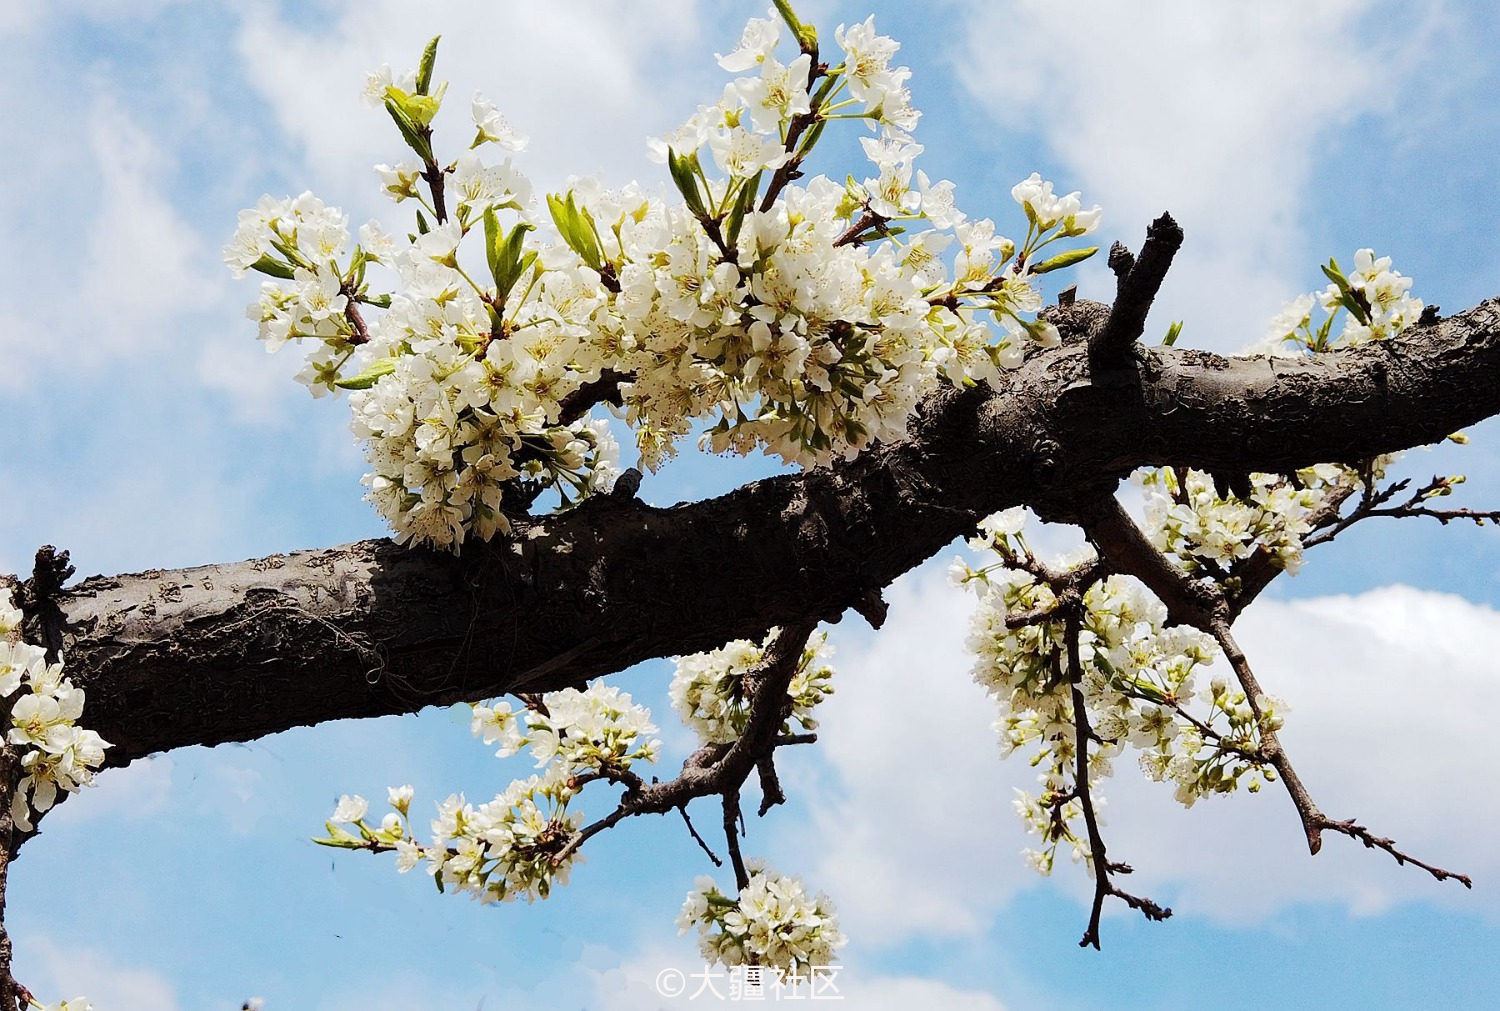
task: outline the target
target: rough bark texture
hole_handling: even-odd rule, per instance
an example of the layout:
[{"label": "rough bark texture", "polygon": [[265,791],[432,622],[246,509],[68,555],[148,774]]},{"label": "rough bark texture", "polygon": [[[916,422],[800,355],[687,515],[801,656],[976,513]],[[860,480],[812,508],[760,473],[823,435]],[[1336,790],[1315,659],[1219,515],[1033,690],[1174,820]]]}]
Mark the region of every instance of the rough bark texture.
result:
[{"label": "rough bark texture", "polygon": [[946,390],[927,401],[907,440],[824,470],[764,480],[713,500],[666,509],[608,497],[523,525],[508,539],[466,547],[461,557],[370,541],[225,565],[90,578],[61,596],[69,670],[89,695],[87,723],[114,744],[110,764],[181,746],[244,740],[325,720],[399,713],[517,690],[553,690],[651,658],[698,651],[810,616],[834,621],[848,608],[878,614],[874,593],[999,509],[1025,503],[1049,518],[1067,520],[1142,465],[1186,465],[1217,472],[1278,471],[1325,461],[1351,461],[1436,440],[1500,411],[1500,302],[1491,301],[1387,344],[1299,359],[1231,359],[1192,350],[1136,347],[1123,366],[1090,370],[1086,333],[1063,322],[1065,345],[1032,357],[998,389]]}]

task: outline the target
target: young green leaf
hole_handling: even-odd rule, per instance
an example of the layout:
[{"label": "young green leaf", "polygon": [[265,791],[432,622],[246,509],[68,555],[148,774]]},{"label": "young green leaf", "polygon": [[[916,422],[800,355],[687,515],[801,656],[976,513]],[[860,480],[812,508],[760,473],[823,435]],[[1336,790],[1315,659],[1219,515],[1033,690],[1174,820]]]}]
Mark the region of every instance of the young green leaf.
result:
[{"label": "young green leaf", "polygon": [[387,99],[384,104],[386,109],[395,123],[403,139],[426,165],[434,161],[430,144],[421,134],[420,129],[407,112],[391,99]]},{"label": "young green leaf", "polygon": [[741,187],[730,213],[726,227],[726,241],[731,246],[736,245],[745,215],[750,211],[758,194],[759,186],[763,172],[758,172],[753,176],[742,182]]},{"label": "young green leaf", "polygon": [[548,194],[547,201],[549,210],[563,240],[588,266],[597,271],[602,270],[604,263],[603,251],[594,221],[586,208],[579,208],[570,190],[565,199],[555,194]]},{"label": "young green leaf", "polygon": [[263,254],[259,259],[250,265],[251,269],[275,277],[285,279],[291,279],[294,275],[293,269],[287,264],[272,257],[268,254]]},{"label": "young green leaf", "polygon": [[335,384],[338,388],[346,390],[363,390],[371,388],[380,378],[393,372],[397,358],[392,357],[380,358],[364,371],[355,376],[337,381]]},{"label": "young green leaf", "polygon": [[516,284],[535,261],[536,253],[522,254],[525,233],[534,229],[528,222],[519,222],[508,235],[501,231],[494,208],[487,208],[484,217],[484,223],[488,266],[497,288],[497,303],[503,304]]},{"label": "young green leaf", "polygon": [[416,92],[420,95],[427,95],[429,92],[437,48],[441,35],[432,38],[425,48],[420,61],[416,84]]},{"label": "young green leaf", "polygon": [[1030,272],[1034,274],[1042,274],[1071,266],[1089,258],[1098,251],[1098,247],[1088,247],[1064,252],[1031,267]]}]

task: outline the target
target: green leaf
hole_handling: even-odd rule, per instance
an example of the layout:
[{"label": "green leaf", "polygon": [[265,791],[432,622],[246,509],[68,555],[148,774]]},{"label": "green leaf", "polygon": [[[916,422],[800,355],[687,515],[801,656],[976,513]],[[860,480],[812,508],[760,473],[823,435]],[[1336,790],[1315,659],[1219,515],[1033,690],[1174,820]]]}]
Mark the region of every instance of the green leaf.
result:
[{"label": "green leaf", "polygon": [[334,385],[343,390],[363,390],[371,388],[380,378],[393,372],[396,361],[396,357],[387,357],[380,359],[373,363],[366,370],[355,376],[337,381]]},{"label": "green leaf", "polygon": [[569,191],[565,199],[557,195],[548,195],[547,199],[549,210],[563,240],[588,266],[597,271],[602,270],[604,263],[603,251],[594,220],[588,210],[577,206],[573,192]]},{"label": "green leaf", "polygon": [[496,278],[498,283],[499,269],[499,259],[503,238],[497,214],[493,207],[486,207],[483,217],[483,222],[485,241],[485,248],[488,268],[492,276]]},{"label": "green leaf", "polygon": [[1183,330],[1183,321],[1179,321],[1172,322],[1162,343],[1165,346],[1173,346]]},{"label": "green leaf", "polygon": [[325,827],[330,834],[326,837],[315,837],[312,841],[321,845],[339,848],[359,848],[363,845],[360,839],[332,822],[327,820]]},{"label": "green leaf", "polygon": [[755,175],[744,181],[728,218],[726,229],[726,241],[731,246],[735,246],[746,215],[752,207],[758,195],[759,186],[763,172],[757,172]]},{"label": "green leaf", "polygon": [[416,90],[419,95],[427,95],[429,92],[437,48],[441,35],[432,38],[425,48],[420,61],[417,77]]},{"label": "green leaf", "polygon": [[1064,252],[1031,267],[1030,272],[1034,274],[1042,274],[1074,265],[1092,256],[1098,251],[1098,247],[1088,247]]},{"label": "green leaf", "polygon": [[497,287],[497,302],[503,303],[517,283],[536,260],[536,252],[530,252],[523,257],[522,252],[525,234],[535,228],[528,222],[519,222],[507,236],[501,231],[494,208],[487,208],[484,217],[487,257],[489,267]]},{"label": "green leaf", "polygon": [[403,139],[425,164],[430,164],[434,161],[430,144],[422,135],[419,127],[405,109],[401,108],[394,100],[388,98],[383,104],[395,123]]},{"label": "green leaf", "polygon": [[267,275],[284,279],[291,279],[295,276],[293,269],[287,264],[272,257],[268,254],[263,254],[257,261],[250,265],[250,268]]},{"label": "green leaf", "polygon": [[799,155],[804,157],[811,152],[820,139],[827,123],[825,119],[818,119],[805,134],[799,146]]}]

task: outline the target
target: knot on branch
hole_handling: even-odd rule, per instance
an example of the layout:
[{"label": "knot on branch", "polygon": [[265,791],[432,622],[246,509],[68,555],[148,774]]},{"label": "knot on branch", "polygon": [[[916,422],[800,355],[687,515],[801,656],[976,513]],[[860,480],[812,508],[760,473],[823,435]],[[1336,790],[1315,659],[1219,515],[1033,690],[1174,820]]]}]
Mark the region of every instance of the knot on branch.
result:
[{"label": "knot on branch", "polygon": [[70,563],[68,551],[60,551],[51,545],[44,545],[36,551],[32,576],[21,585],[17,603],[23,614],[23,632],[30,641],[42,645],[46,651],[48,663],[57,663],[60,658],[66,621],[58,604],[63,586],[76,570]]},{"label": "knot on branch", "polygon": [[1052,324],[1058,328],[1060,338],[1065,345],[1090,342],[1104,326],[1109,316],[1110,307],[1100,302],[1072,297],[1065,299],[1060,295],[1058,305],[1043,308],[1039,314],[1041,319]]}]

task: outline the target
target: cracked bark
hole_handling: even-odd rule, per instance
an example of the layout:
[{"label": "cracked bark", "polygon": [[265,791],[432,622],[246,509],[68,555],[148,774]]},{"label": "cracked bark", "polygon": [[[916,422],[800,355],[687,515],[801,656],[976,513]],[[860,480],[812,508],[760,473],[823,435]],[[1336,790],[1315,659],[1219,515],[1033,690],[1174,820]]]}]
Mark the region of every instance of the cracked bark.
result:
[{"label": "cracked bark", "polygon": [[1491,301],[1388,343],[1302,359],[1234,359],[1186,349],[1134,347],[1116,367],[1090,369],[1086,334],[1068,334],[1062,347],[1032,357],[998,389],[944,390],[925,402],[908,439],[826,469],[761,481],[715,499],[666,509],[607,497],[519,525],[511,538],[467,546],[460,557],[375,540],[230,564],[86,579],[60,595],[70,676],[89,693],[87,724],[116,745],[107,755],[112,766],[174,747],[245,740],[327,720],[393,714],[510,692],[552,690],[657,657],[704,650],[810,616],[832,621],[972,528],[981,516],[1019,503],[1064,522],[1141,465],[1183,465],[1216,472],[1281,471],[1318,462],[1349,461],[1430,442],[1500,411],[1500,301]]}]

